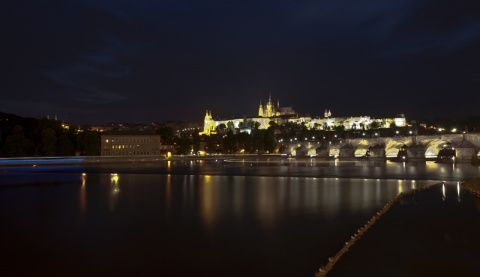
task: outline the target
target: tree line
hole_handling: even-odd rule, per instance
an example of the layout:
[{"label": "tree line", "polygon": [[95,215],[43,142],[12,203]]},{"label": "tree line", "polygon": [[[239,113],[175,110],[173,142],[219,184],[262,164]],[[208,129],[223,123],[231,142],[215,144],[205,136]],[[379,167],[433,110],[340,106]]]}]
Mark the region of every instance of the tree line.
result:
[{"label": "tree line", "polygon": [[7,157],[60,156],[91,155],[100,155],[100,136],[98,132],[92,131],[87,129],[80,132],[78,126],[71,126],[68,128],[64,128],[61,122],[53,119],[43,118],[41,119],[27,118],[0,113],[0,157]]}]

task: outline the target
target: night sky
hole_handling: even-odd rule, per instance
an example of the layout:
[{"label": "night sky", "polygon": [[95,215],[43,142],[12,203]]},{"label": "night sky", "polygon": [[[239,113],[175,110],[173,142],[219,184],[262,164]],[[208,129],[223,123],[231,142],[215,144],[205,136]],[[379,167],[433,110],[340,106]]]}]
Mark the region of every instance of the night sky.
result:
[{"label": "night sky", "polygon": [[206,108],[212,111],[214,119],[257,115],[259,101],[267,99],[269,94],[283,106],[292,106],[297,112],[321,116],[327,107],[334,116],[365,115],[390,117],[403,112],[407,119],[480,115],[480,3],[476,0],[455,1],[443,0],[354,0],[252,1],[112,0],[4,1],[0,10],[1,54],[0,111],[25,116],[39,117],[56,115],[73,123],[92,123],[121,122],[144,123],[178,120],[202,122]]}]

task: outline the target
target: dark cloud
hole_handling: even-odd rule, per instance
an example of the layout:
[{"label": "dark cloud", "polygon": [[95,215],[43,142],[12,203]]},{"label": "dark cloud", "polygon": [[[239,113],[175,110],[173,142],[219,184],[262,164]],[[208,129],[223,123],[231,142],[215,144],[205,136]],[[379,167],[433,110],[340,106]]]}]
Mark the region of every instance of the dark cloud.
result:
[{"label": "dark cloud", "polygon": [[9,1],[0,12],[3,43],[1,47],[3,80],[0,86],[0,110],[22,115],[39,116],[58,114],[74,122],[132,121],[137,122],[162,121],[172,119],[201,121],[205,109],[212,110],[214,116],[229,117],[255,114],[259,101],[270,95],[300,112],[320,115],[327,107],[336,115],[394,115],[403,111],[408,117],[459,116],[477,113],[480,52],[480,10],[476,1],[453,1],[381,0],[359,1],[349,0],[321,1],[187,1],[71,0],[67,1]]}]

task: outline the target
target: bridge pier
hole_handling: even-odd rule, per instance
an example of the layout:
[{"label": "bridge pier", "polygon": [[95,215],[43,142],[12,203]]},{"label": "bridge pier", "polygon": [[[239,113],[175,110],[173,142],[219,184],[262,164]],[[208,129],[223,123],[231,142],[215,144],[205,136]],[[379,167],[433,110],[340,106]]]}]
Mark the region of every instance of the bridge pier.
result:
[{"label": "bridge pier", "polygon": [[354,158],[355,156],[355,148],[350,144],[346,144],[340,148],[340,150],[339,157],[344,158]]},{"label": "bridge pier", "polygon": [[474,144],[466,140],[465,140],[456,146],[456,158],[459,159],[467,160],[472,158],[472,156],[476,156],[477,155],[477,151]]},{"label": "bridge pier", "polygon": [[417,145],[413,146],[411,146],[407,148],[407,157],[410,158],[425,158],[425,147]]},{"label": "bridge pier", "polygon": [[385,158],[385,145],[377,144],[369,148],[370,152],[370,157],[375,158]]}]

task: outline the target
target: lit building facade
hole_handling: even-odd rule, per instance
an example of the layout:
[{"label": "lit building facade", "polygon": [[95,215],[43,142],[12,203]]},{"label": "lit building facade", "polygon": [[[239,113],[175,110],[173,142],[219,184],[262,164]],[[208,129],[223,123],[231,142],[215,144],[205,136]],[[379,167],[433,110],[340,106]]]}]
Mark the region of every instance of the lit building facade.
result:
[{"label": "lit building facade", "polygon": [[205,135],[209,136],[212,134],[216,134],[216,127],[222,123],[216,123],[211,114],[211,111],[207,110],[206,113],[204,120],[204,128],[203,132],[198,133],[201,135],[205,134]]},{"label": "lit building facade", "polygon": [[152,132],[106,132],[101,135],[101,156],[135,156],[156,155],[160,155],[161,145],[160,136]]},{"label": "lit building facade", "polygon": [[408,125],[403,114],[393,118],[375,118],[368,116],[344,117],[332,117],[331,110],[325,110],[324,118],[313,118],[308,115],[302,115],[296,114],[294,110],[290,107],[280,107],[278,100],[275,106],[270,96],[265,105],[260,102],[258,112],[258,116],[252,117],[214,120],[211,111],[207,110],[204,121],[204,130],[200,134],[210,135],[216,133],[217,127],[223,124],[228,128],[234,128],[240,130],[240,132],[246,132],[250,133],[256,123],[259,129],[265,129],[269,128],[272,121],[280,125],[289,122],[304,125],[309,129],[324,130],[334,130],[340,126],[346,130],[362,130],[371,129],[373,124],[378,128],[404,127]]}]

